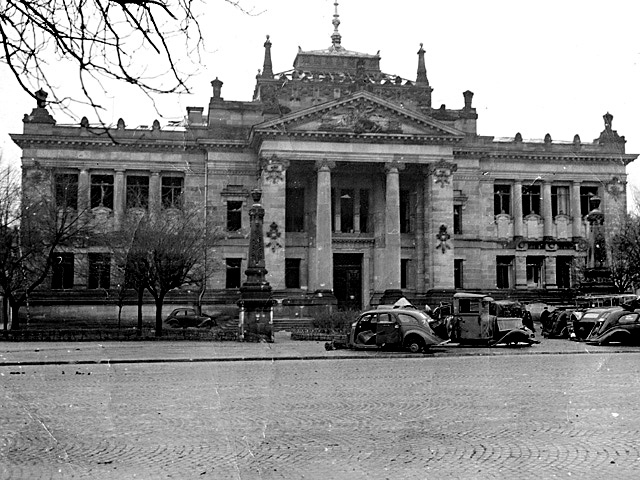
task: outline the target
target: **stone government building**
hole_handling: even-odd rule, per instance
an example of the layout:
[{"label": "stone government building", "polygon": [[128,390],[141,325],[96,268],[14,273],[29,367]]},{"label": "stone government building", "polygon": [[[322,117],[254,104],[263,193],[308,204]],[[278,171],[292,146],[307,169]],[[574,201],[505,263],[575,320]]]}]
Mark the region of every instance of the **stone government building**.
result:
[{"label": "stone government building", "polygon": [[[118,229],[128,215],[143,210],[157,213],[193,203],[203,205],[228,234],[215,253],[224,262],[207,284],[207,302],[236,302],[247,264],[250,191],[259,186],[263,193],[267,279],[281,305],[306,305],[337,302],[340,307],[360,308],[394,300],[402,294],[420,304],[435,303],[451,290],[489,291],[497,297],[550,298],[573,292],[577,285],[576,268],[584,263],[588,250],[590,197],[599,196],[606,223],[626,212],[626,165],[637,157],[625,152],[625,139],[612,129],[612,115],[604,115],[604,129],[593,142],[583,143],[577,134],[571,142],[556,142],[548,134],[543,142],[525,142],[519,133],[507,141],[477,134],[478,115],[472,104],[473,92],[463,92],[459,110],[433,106],[422,44],[417,53],[417,74],[414,81],[381,72],[381,56],[349,51],[342,46],[337,10],[328,49],[298,52],[290,70],[274,74],[269,36],[264,44],[264,63],[251,101],[224,100],[221,79],[212,80],[213,94],[207,108],[189,107],[182,126],[127,129],[122,119],[107,135],[84,118],[80,125],[58,125],[41,102],[24,120],[24,132],[11,137],[23,149],[22,162],[26,179],[37,170],[46,171],[55,195],[56,185],[73,184],[81,193],[77,207],[88,206]],[[113,288],[117,281],[112,253],[106,247],[87,247],[65,252],[41,295],[53,292],[66,298],[104,299],[103,289]]]}]

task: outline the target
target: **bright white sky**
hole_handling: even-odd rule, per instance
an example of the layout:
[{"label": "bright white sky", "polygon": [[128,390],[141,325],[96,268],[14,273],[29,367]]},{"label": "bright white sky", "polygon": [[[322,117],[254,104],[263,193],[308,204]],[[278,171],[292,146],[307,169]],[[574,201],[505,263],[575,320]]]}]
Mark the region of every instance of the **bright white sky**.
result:
[{"label": "bright white sky", "polygon": [[[520,0],[452,0],[439,2],[424,0],[339,0],[341,44],[347,49],[372,54],[380,50],[382,71],[415,80],[419,44],[424,43],[428,76],[433,92],[433,107],[462,108],[462,92],[468,89],[475,93],[473,104],[479,114],[478,133],[509,138],[520,132],[525,139],[542,139],[548,132],[553,139],[571,141],[577,133],[585,143],[598,137],[604,126],[602,117],[607,111],[614,115],[613,128],[627,138],[627,153],[640,153],[640,123],[636,117],[640,111],[640,50],[638,30],[640,3],[627,0]],[[274,72],[290,70],[299,45],[304,51],[326,48],[331,44],[333,0],[241,0],[241,4],[255,15],[248,16],[220,0],[207,0],[208,8],[200,18],[209,52],[203,59],[202,72],[191,80],[192,95],[184,97],[164,97],[158,103],[163,119],[142,94],[121,85],[110,87],[102,102],[106,109],[102,120],[114,123],[122,116],[128,126],[149,125],[158,117],[162,124],[185,115],[187,106],[207,107],[211,92],[210,81],[218,76],[224,83],[221,95],[228,100],[251,101],[257,71],[263,64],[265,34],[271,35]],[[0,66],[0,98],[3,102],[0,124],[0,146],[5,160],[18,162],[20,153],[8,137],[8,133],[21,133],[23,115],[31,111],[35,103],[17,87],[4,66]],[[628,167],[632,188],[640,188],[639,160]],[[70,83],[60,80],[59,96],[72,95]],[[59,67],[63,80],[75,74],[61,63]],[[96,115],[90,110],[77,113],[96,123]],[[59,123],[69,123],[60,113],[53,112]]]}]

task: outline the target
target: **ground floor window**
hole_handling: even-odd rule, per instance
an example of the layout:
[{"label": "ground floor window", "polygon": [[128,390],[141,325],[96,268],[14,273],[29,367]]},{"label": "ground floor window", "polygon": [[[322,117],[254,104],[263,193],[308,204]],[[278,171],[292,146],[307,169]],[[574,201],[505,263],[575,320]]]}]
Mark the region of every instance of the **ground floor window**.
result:
[{"label": "ground floor window", "polygon": [[571,277],[572,257],[568,256],[560,256],[556,258],[556,283],[558,288],[571,288]]},{"label": "ground floor window", "polygon": [[300,288],[300,267],[301,259],[287,258],[285,261],[285,288]]},{"label": "ground floor window", "polygon": [[241,258],[226,258],[226,277],[225,288],[240,288],[241,284]]},{"label": "ground floor window", "polygon": [[526,274],[527,286],[530,288],[542,288],[542,270],[544,259],[543,257],[527,257],[526,264]]},{"label": "ground floor window", "polygon": [[88,253],[89,270],[88,287],[90,289],[110,289],[111,255],[107,253]]},{"label": "ground floor window", "polygon": [[496,282],[497,288],[501,289],[505,289],[512,288],[513,282],[513,272],[514,256],[498,256],[496,262]]},{"label": "ground floor window", "polygon": [[459,289],[464,288],[463,285],[463,259],[454,259],[454,288]]},{"label": "ground floor window", "polygon": [[403,289],[410,288],[408,284],[409,273],[410,263],[410,259],[401,259],[401,267],[400,276],[401,274],[400,283],[400,288]]},{"label": "ground floor window", "polygon": [[73,288],[74,282],[74,254],[67,252],[57,252],[53,254],[52,262],[52,266],[51,289],[69,289]]}]

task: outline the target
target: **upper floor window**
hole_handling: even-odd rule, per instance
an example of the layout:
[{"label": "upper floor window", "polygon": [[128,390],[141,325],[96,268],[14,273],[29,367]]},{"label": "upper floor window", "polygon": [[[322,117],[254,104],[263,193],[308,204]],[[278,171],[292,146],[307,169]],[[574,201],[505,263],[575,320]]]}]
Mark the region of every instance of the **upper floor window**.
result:
[{"label": "upper floor window", "polygon": [[285,194],[285,231],[290,232],[300,232],[304,231],[304,188],[287,188]]},{"label": "upper floor window", "polygon": [[227,201],[227,231],[231,232],[238,231],[242,228],[242,201]]},{"label": "upper floor window", "polygon": [[584,216],[588,214],[591,210],[590,200],[594,196],[598,195],[598,186],[580,186],[580,197],[581,215]]},{"label": "upper floor window", "polygon": [[55,200],[57,208],[68,208],[77,209],[78,201],[78,174],[59,173],[54,175]]},{"label": "upper floor window", "polygon": [[540,185],[523,185],[522,190],[522,202],[523,216],[526,216],[530,214],[540,214]]},{"label": "upper floor window", "polygon": [[162,207],[166,209],[171,208],[182,209],[183,185],[183,177],[162,177],[161,193],[162,201]]},{"label": "upper floor window", "polygon": [[462,234],[462,205],[455,205],[454,203],[453,210],[453,225],[454,229],[453,230],[454,234]]},{"label": "upper floor window", "polygon": [[149,198],[149,177],[145,176],[127,176],[126,181],[126,208],[140,208],[147,209]]},{"label": "upper floor window", "polygon": [[360,232],[367,233],[370,227],[369,214],[369,189],[360,189],[359,200],[359,224]]},{"label": "upper floor window", "polygon": [[91,189],[90,193],[91,199],[91,208],[102,207],[113,209],[114,182],[113,175],[91,175]]},{"label": "upper floor window", "polygon": [[413,196],[409,190],[400,190],[400,233],[412,233],[414,228],[413,223],[413,205],[412,198]]},{"label": "upper floor window", "polygon": [[555,217],[558,215],[565,215],[569,213],[569,188],[565,186],[551,186],[552,206],[552,216]]},{"label": "upper floor window", "polygon": [[340,231],[346,233],[354,232],[354,189],[340,189],[340,216],[341,226]]},{"label": "upper floor window", "polygon": [[511,185],[494,185],[494,215],[504,214],[511,215]]}]

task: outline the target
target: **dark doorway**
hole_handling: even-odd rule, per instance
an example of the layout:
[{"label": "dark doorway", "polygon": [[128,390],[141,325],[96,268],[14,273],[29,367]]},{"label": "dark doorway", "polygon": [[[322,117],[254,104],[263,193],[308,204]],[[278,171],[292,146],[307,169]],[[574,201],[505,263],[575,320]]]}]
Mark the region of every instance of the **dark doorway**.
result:
[{"label": "dark doorway", "polygon": [[334,293],[338,303],[338,308],[342,310],[351,309],[360,310],[362,306],[362,254],[334,254],[333,262],[334,264]]}]

